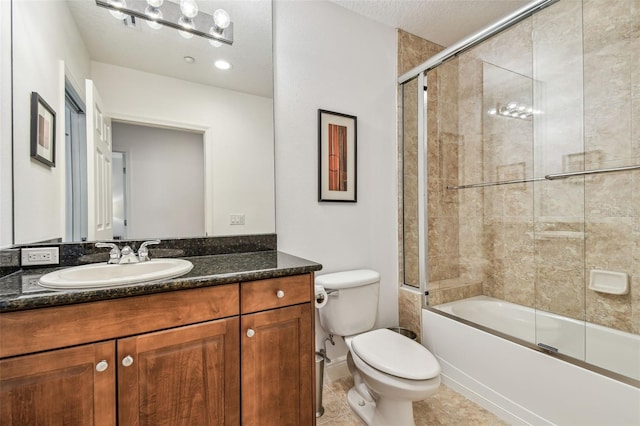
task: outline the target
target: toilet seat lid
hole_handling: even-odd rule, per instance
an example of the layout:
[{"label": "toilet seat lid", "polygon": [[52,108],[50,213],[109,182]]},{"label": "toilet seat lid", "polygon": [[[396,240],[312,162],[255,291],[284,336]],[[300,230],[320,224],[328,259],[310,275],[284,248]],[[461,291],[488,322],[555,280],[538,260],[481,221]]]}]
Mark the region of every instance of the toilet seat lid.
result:
[{"label": "toilet seat lid", "polygon": [[386,329],[378,329],[355,336],[351,343],[351,348],[359,358],[375,369],[397,377],[415,380],[425,380],[433,378],[440,374],[440,367],[438,362],[432,354],[425,347],[414,341],[393,331]]}]

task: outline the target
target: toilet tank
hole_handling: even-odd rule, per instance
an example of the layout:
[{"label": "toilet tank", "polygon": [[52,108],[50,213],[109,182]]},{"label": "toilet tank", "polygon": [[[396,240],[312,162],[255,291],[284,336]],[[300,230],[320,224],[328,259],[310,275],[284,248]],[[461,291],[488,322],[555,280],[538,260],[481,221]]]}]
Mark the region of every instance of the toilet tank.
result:
[{"label": "toilet tank", "polygon": [[322,328],[329,333],[340,336],[345,336],[362,333],[371,330],[374,326],[377,314],[380,276],[378,272],[370,270],[354,270],[316,276],[315,285],[322,285],[329,294],[327,304],[319,310],[319,317]]}]

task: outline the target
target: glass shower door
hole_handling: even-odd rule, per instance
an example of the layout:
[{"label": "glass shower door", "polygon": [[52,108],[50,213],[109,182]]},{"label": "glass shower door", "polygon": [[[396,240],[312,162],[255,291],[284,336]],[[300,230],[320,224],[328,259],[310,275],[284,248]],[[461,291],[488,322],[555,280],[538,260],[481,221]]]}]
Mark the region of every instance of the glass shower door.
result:
[{"label": "glass shower door", "polygon": [[[585,360],[585,229],[584,176],[569,179],[536,181],[534,185],[534,248],[536,328],[536,344],[546,349],[579,359]],[[587,161],[598,153],[585,151],[583,131],[583,81],[582,8],[580,2],[560,2],[534,15],[532,22],[532,36],[533,118],[534,174],[540,176],[584,170]]]},{"label": "glass shower door", "polygon": [[[419,262],[426,262],[430,304],[452,315],[572,360],[580,360],[640,382],[640,166],[640,3],[636,0],[560,1],[426,72],[427,98],[422,106],[427,115],[421,139],[419,129],[421,86],[416,79],[403,84],[404,165],[404,267],[406,285],[425,279]],[[427,189],[424,236],[417,226],[420,218],[420,185]],[[426,159],[423,182],[418,176],[419,163]],[[418,152],[421,143],[427,144],[424,159]],[[452,307],[459,301],[471,302]]]}]

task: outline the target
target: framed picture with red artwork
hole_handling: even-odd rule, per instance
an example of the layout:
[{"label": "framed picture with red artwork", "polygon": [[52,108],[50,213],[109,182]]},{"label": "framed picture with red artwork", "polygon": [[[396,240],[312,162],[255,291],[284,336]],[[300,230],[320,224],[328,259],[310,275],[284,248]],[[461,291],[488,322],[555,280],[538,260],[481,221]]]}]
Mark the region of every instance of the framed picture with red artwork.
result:
[{"label": "framed picture with red artwork", "polygon": [[318,190],[318,201],[343,202],[357,202],[357,117],[350,115],[318,109],[318,129],[319,151],[318,165],[319,169]]}]

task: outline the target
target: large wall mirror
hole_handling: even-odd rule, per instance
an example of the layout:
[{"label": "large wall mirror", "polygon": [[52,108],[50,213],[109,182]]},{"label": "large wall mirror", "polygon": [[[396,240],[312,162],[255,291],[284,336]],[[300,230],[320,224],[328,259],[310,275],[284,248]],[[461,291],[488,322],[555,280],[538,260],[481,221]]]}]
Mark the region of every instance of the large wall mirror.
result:
[{"label": "large wall mirror", "polygon": [[[270,0],[234,1],[197,0],[201,12],[212,14],[219,7],[227,11],[233,23],[234,43],[215,46],[203,37],[184,38],[175,28],[154,29],[140,18],[115,19],[109,10],[97,6],[95,0],[13,0],[13,134],[14,188],[14,244],[62,241],[191,237],[275,233],[272,35],[272,6]],[[34,132],[40,158],[55,150],[54,166],[32,156],[31,145]],[[55,120],[41,108],[32,111],[34,92],[55,114]],[[230,70],[217,69],[213,63],[222,59],[231,64]],[[31,129],[34,114],[36,127]]]}]

